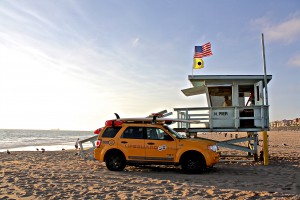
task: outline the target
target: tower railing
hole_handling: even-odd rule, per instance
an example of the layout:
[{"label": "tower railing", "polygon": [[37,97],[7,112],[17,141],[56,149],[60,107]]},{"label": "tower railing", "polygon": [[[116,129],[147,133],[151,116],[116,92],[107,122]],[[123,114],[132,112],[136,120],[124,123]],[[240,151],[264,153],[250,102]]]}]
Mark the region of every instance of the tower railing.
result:
[{"label": "tower railing", "polygon": [[262,131],[269,130],[268,110],[268,106],[231,106],[227,107],[201,107],[179,108],[173,108],[177,113],[177,118],[181,119],[190,120],[198,120],[201,122],[197,124],[192,124],[184,122],[179,122],[177,125],[177,129],[183,130],[184,129],[189,129],[190,132],[211,131],[225,131],[229,132],[246,131]]}]

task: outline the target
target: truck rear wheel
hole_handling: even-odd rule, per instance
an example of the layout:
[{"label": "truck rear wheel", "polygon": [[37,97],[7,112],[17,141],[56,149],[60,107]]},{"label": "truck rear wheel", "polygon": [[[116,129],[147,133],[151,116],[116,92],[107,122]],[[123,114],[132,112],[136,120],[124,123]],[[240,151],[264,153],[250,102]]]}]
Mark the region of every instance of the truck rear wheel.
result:
[{"label": "truck rear wheel", "polygon": [[110,152],[108,156],[107,154],[106,162],[106,166],[109,170],[114,171],[121,171],[125,168],[126,164],[126,161],[123,155],[119,154],[121,153],[112,152],[111,154]]}]

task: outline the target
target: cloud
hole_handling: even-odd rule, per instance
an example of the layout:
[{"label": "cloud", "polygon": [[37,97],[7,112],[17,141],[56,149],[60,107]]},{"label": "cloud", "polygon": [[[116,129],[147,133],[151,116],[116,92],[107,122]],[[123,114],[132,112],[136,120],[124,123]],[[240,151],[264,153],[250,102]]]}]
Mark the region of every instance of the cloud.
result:
[{"label": "cloud", "polygon": [[289,65],[292,67],[300,68],[300,54],[296,54],[298,55],[294,55],[293,57],[289,59],[288,64]]},{"label": "cloud", "polygon": [[140,39],[141,38],[136,37],[138,38],[134,38],[132,41],[132,45],[135,47],[138,46]]},{"label": "cloud", "polygon": [[277,24],[273,22],[272,21],[269,16],[262,17],[251,21],[251,25],[257,29],[261,29],[268,38],[268,40],[275,41],[281,41],[289,43],[291,43],[295,41],[300,39],[300,15],[298,14],[294,14],[296,15],[292,15],[287,19]]}]

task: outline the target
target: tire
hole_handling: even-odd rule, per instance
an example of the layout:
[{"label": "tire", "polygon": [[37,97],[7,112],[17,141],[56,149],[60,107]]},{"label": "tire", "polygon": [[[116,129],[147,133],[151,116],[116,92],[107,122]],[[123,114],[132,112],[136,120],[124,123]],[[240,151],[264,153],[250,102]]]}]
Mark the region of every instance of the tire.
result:
[{"label": "tire", "polygon": [[203,173],[206,167],[205,160],[202,156],[198,155],[186,155],[182,161],[181,166],[183,173],[190,174],[192,174]]},{"label": "tire", "polygon": [[126,160],[125,160],[124,156],[119,153],[115,152],[114,152],[107,154],[106,162],[106,166],[109,170],[114,171],[121,171],[125,168],[126,164]]}]

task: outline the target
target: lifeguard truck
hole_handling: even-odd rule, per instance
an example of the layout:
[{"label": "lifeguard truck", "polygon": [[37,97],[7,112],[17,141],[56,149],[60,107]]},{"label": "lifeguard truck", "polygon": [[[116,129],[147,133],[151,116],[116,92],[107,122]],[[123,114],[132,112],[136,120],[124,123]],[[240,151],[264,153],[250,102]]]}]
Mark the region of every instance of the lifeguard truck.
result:
[{"label": "lifeguard truck", "polygon": [[[173,108],[177,113],[177,118],[188,120],[200,120],[201,123],[194,125],[186,123],[179,123],[176,129],[177,131],[186,132],[189,136],[199,137],[199,133],[208,132],[225,132],[223,133],[232,132],[247,132],[247,136],[231,138],[229,140],[221,141],[216,141],[218,146],[247,152],[247,156],[253,156],[254,160],[258,160],[258,132],[269,130],[269,105],[265,104],[265,97],[267,97],[267,92],[263,93],[267,83],[272,79],[272,75],[190,75],[188,78],[193,87],[181,90],[185,96],[206,95],[207,103],[208,107]],[[237,144],[239,143],[246,144],[248,145]]]}]

